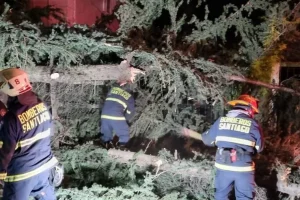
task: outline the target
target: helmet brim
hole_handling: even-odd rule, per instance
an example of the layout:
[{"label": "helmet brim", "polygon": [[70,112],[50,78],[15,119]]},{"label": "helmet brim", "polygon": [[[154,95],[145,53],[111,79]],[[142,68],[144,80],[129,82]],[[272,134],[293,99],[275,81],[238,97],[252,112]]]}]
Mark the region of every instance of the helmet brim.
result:
[{"label": "helmet brim", "polygon": [[259,112],[258,108],[257,108],[253,106],[249,103],[245,101],[241,100],[233,100],[226,103],[232,106],[235,106],[239,104],[240,105],[244,105],[249,106],[253,109],[256,114],[260,113]]}]

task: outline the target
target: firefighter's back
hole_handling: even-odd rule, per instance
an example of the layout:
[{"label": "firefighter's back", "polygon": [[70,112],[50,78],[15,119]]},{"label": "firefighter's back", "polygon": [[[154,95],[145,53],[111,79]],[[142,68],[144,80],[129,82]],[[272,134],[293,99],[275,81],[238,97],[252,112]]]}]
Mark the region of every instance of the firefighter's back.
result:
[{"label": "firefighter's back", "polygon": [[124,111],[127,107],[128,103],[129,98],[130,100],[131,95],[130,93],[120,87],[113,87],[109,92],[105,101],[104,105],[102,109],[101,118],[107,118],[107,119],[115,117],[121,117],[125,119],[124,115]]},{"label": "firefighter's back", "polygon": [[26,179],[22,174],[29,172],[33,172],[30,175],[38,174],[40,170],[34,172],[33,171],[47,164],[52,158],[54,163],[53,155],[51,149],[51,142],[50,138],[52,129],[51,124],[51,115],[45,104],[40,101],[36,103],[31,105],[21,105],[20,103],[16,103],[12,105],[10,110],[7,114],[4,120],[16,120],[16,129],[18,142],[13,156],[8,168],[8,177],[18,179],[18,176]]}]

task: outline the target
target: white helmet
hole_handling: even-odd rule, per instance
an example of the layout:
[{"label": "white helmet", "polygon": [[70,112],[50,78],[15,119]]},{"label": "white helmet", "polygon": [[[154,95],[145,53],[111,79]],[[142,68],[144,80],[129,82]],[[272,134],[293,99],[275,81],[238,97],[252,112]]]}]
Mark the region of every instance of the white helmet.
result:
[{"label": "white helmet", "polygon": [[19,68],[8,68],[1,71],[0,72],[0,90],[7,95],[12,97],[17,96],[33,89],[29,81],[27,73]]}]

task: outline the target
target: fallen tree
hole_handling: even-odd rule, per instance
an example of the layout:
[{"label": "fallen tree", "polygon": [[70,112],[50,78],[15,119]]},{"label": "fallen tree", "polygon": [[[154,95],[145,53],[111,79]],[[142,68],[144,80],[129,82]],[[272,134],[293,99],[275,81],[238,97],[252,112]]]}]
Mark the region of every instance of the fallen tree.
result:
[{"label": "fallen tree", "polygon": [[[161,150],[158,156],[147,155],[141,152],[135,153],[136,152],[123,151],[112,149],[108,151],[90,144],[86,144],[77,147],[72,150],[61,149],[55,152],[60,159],[60,161],[65,167],[67,187],[77,187],[74,185],[89,185],[92,183],[98,183],[105,187],[114,187],[119,186],[125,188],[130,185],[139,185],[145,182],[149,178],[150,183],[155,185],[161,195],[177,191],[183,194],[195,195],[208,197],[213,195],[212,181],[214,174],[211,166],[213,162],[201,155],[197,156],[193,159],[181,160],[175,158],[168,150]],[[201,186],[196,184],[202,182]]]},{"label": "fallen tree", "polygon": [[[56,151],[56,155],[60,158],[60,162],[64,165],[66,174],[65,185],[57,191],[58,196],[73,195],[77,194],[81,197],[87,194],[95,194],[90,197],[108,199],[110,195],[114,197],[118,190],[124,199],[135,199],[144,195],[155,195],[156,200],[169,195],[180,197],[184,200],[187,199],[212,199],[214,194],[214,162],[211,156],[197,152],[193,158],[187,159],[178,159],[176,153],[172,154],[167,149],[162,149],[157,156],[147,155],[142,152],[137,152],[123,151],[114,149],[106,150],[90,144],[80,145],[71,150],[63,149]],[[258,199],[262,200],[266,200],[266,191],[262,188],[256,187]],[[81,192],[76,186],[77,185],[89,186],[83,188]],[[141,193],[133,192],[141,189]],[[107,187],[112,188],[107,192]],[[98,192],[93,193],[97,188]],[[126,194],[130,196],[125,198]],[[75,186],[74,182],[78,183]],[[79,200],[79,197],[74,198]],[[63,189],[66,187],[70,189]]]},{"label": "fallen tree", "polygon": [[[83,158],[79,158],[81,159],[90,158],[88,157],[97,154],[103,158],[108,158],[112,161],[116,162],[130,165],[132,164],[144,170],[152,168],[156,171],[156,175],[160,175],[158,174],[161,173],[169,172],[184,176],[198,176],[200,172],[200,174],[207,176],[211,173],[211,166],[204,166],[211,162],[207,160],[203,160],[201,165],[197,165],[191,160],[182,160],[178,159],[176,153],[172,155],[166,150],[161,150],[161,155],[157,156],[149,155],[145,154],[141,151],[142,152],[137,152],[125,151],[114,149],[110,149],[107,151],[96,146],[85,145],[78,148],[81,149],[85,152],[89,149],[92,150]],[[67,174],[76,172],[76,169],[92,169],[96,170],[99,169],[99,163],[101,166],[101,160],[98,162],[92,159],[87,159],[88,161],[80,163],[81,162],[75,163],[81,165],[77,167],[74,167],[73,163],[65,160],[65,158],[62,158],[61,162],[64,163],[65,169]],[[196,160],[198,155],[201,157],[201,154],[195,154],[194,160]]]}]

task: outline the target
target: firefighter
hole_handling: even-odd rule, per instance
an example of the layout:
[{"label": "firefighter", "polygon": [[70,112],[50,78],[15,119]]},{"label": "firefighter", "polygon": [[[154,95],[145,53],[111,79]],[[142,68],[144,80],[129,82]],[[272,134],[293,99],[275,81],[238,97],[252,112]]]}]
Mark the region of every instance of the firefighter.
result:
[{"label": "firefighter", "polygon": [[128,85],[123,82],[119,82],[119,85],[112,87],[107,96],[102,109],[101,118],[101,134],[102,134],[101,138],[104,143],[106,149],[114,147],[113,141],[113,132],[117,135],[119,139],[117,145],[120,148],[124,148],[130,137],[129,132],[129,128],[128,121],[131,119],[135,112],[135,101],[132,95]]},{"label": "firefighter", "polygon": [[8,111],[2,120],[3,124],[0,131],[0,180],[4,180],[3,197],[4,200],[21,200],[28,199],[30,195],[36,199],[51,200],[55,200],[54,185],[49,181],[51,172],[58,164],[58,160],[54,156],[51,150],[50,139],[53,130],[52,125],[51,115],[46,105],[37,97],[33,91],[27,75],[24,71],[19,68],[9,68],[0,71],[0,90],[9,96],[7,104]]},{"label": "firefighter", "polygon": [[[130,68],[131,76],[130,81],[123,78],[119,79],[118,84],[114,87],[112,87],[107,96],[102,109],[101,116],[100,127],[101,125],[101,139],[105,148],[110,149],[108,148],[116,147],[121,149],[125,149],[126,145],[130,138],[129,127],[128,123],[135,113],[135,101],[130,89],[130,85],[127,83],[133,83],[136,75],[140,73],[145,74],[140,70],[132,67]],[[113,134],[114,132],[119,138],[116,146],[113,142]]]},{"label": "firefighter", "polygon": [[255,165],[252,157],[263,150],[263,139],[261,129],[258,123],[254,119],[255,114],[259,113],[258,106],[258,99],[255,98],[249,95],[242,95],[236,100],[230,101],[227,103],[234,108],[228,112],[226,116],[220,118],[212,125],[210,129],[202,134],[202,139],[205,145],[218,147],[216,152],[215,163],[216,170],[215,185],[216,190],[215,195],[215,200],[223,200],[228,199],[228,197],[233,185],[235,189],[235,195],[237,200],[247,200],[254,199],[254,189],[255,185],[254,178]]}]

